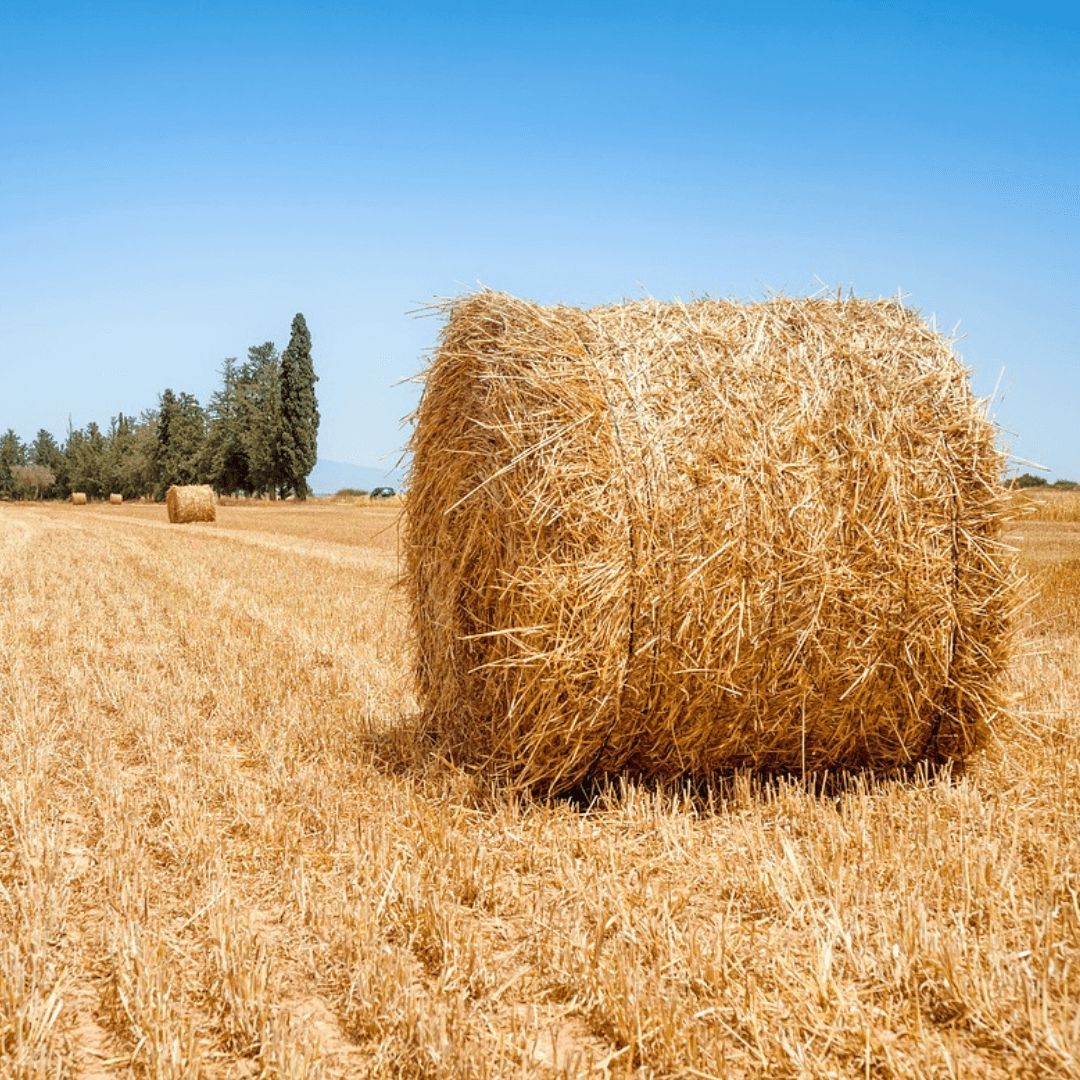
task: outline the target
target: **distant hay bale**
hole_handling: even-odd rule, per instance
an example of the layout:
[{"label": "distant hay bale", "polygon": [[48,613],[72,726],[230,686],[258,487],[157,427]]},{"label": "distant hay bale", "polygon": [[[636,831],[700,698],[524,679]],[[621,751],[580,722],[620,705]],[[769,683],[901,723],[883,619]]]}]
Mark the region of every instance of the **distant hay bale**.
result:
[{"label": "distant hay bale", "polygon": [[741,766],[791,769],[886,768],[920,760],[960,760],[977,746],[1000,705],[1014,599],[1012,562],[998,538],[1006,510],[995,430],[950,344],[897,300],[776,298],[756,305],[708,300],[685,305],[644,301],[595,309],[545,308],[491,291],[452,304],[416,416],[404,540],[419,695],[427,716],[461,756],[516,783],[553,792],[616,770],[655,778]]},{"label": "distant hay bale", "polygon": [[216,521],[216,507],[213,489],[208,485],[173,485],[168,490],[166,499],[169,523],[211,522]]},{"label": "distant hay bale", "polygon": [[71,499],[72,504],[77,505],[86,505],[88,501],[86,493],[82,492],[72,492]]},{"label": "distant hay bale", "polygon": [[123,502],[123,498],[122,494],[114,493],[110,495],[109,501],[111,505],[121,505]]}]

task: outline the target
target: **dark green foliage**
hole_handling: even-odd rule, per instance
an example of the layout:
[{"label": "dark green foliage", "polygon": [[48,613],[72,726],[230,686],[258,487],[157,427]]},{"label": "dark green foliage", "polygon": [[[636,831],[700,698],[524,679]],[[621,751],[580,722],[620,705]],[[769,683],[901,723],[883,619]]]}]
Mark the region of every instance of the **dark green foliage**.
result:
[{"label": "dark green foliage", "polygon": [[123,495],[125,499],[154,496],[154,461],[157,442],[157,415],[153,409],[143,411],[138,421],[132,421],[130,417],[126,418],[131,431],[123,437],[123,448],[119,455],[119,487],[112,489]]},{"label": "dark green foliage", "polygon": [[250,480],[251,469],[247,446],[241,427],[242,405],[241,397],[244,392],[243,369],[237,367],[236,357],[225,359],[221,371],[223,387],[212,395],[208,408],[209,425],[207,438],[204,448],[204,476],[218,493],[231,495],[252,490]]},{"label": "dark green foliage", "polygon": [[247,459],[247,478],[243,488],[253,494],[267,494],[276,498],[280,480],[279,447],[281,424],[280,357],[273,342],[268,341],[261,345],[248,348],[248,359],[238,373],[236,431]]},{"label": "dark green foliage", "polygon": [[160,399],[157,420],[156,443],[153,456],[153,494],[156,499],[162,499],[170,486],[201,483],[201,462],[206,436],[206,417],[196,399],[188,393],[175,394],[171,389],[165,389]]},{"label": "dark green foliage", "polygon": [[11,472],[11,467],[25,465],[25,448],[13,429],[9,428],[5,434],[0,437],[0,498],[11,499],[16,495],[16,482]]},{"label": "dark green foliage", "polygon": [[46,470],[53,476],[48,484],[32,488],[44,498],[66,498],[75,490],[97,500],[116,492],[129,499],[150,495],[160,500],[172,484],[210,483],[218,493],[308,496],[307,478],[314,466],[319,416],[315,397],[310,335],[302,314],[294,317],[289,347],[281,357],[272,341],[251,348],[243,365],[231,358],[223,362],[221,389],[213,395],[206,411],[192,395],[167,389],[160,395],[157,408],[144,411],[138,419],[121,413],[113,418],[106,433],[93,421],[81,430],[70,425],[62,447],[46,429],[39,430],[33,442],[26,447],[11,428],[0,439],[0,498],[23,497],[30,488],[13,477],[10,467],[29,465]]},{"label": "dark green foliage", "polygon": [[[90,422],[84,430],[70,429],[56,472],[56,482],[46,493],[47,497],[67,498],[72,491],[83,491],[91,498],[106,498],[113,493],[118,493],[129,499],[150,495],[154,490],[162,460],[157,438],[159,413],[155,410],[144,412],[139,420],[122,414],[112,418],[108,433],[103,433],[95,422]],[[39,446],[42,459],[50,456],[47,439],[40,432],[34,447]]]},{"label": "dark green foliage", "polygon": [[1044,488],[1058,490],[1075,490],[1080,488],[1080,483],[1066,479],[1058,479],[1051,484],[1045,478],[1025,473],[1015,479],[1014,486],[1021,489],[1036,488]]},{"label": "dark green foliage", "polygon": [[278,497],[294,493],[302,499],[311,493],[305,480],[315,463],[315,438],[319,419],[314,393],[314,376],[310,354],[310,338],[301,314],[293,322],[293,335],[285,354],[280,356],[273,341],[249,348],[247,361],[238,366],[234,358],[226,360],[222,371],[223,387],[211,400],[209,434],[205,445],[204,468],[205,478],[219,493],[234,494],[240,492]]},{"label": "dark green foliage", "polygon": [[30,464],[46,468],[53,476],[53,481],[41,490],[41,496],[45,498],[66,497],[70,494],[70,488],[66,488],[67,464],[63,451],[50,432],[41,428],[28,448],[27,456]]},{"label": "dark green foliage", "polygon": [[106,497],[109,493],[106,486],[105,463],[106,439],[95,422],[90,422],[84,431],[70,429],[65,448],[65,455],[68,465],[68,481],[72,490],[85,492],[91,500]]},{"label": "dark green foliage", "polygon": [[352,498],[365,497],[369,494],[365,489],[344,488],[336,492],[334,498]]},{"label": "dark green foliage", "polygon": [[122,413],[112,419],[106,445],[103,467],[103,485],[110,494],[119,493],[127,500],[152,494],[154,487],[154,464],[156,448],[156,429],[145,413],[141,423]]},{"label": "dark green foliage", "polygon": [[289,344],[281,358],[280,372],[281,432],[277,458],[279,469],[278,479],[283,495],[292,490],[301,500],[310,494],[307,478],[316,463],[319,416],[315,391],[316,380],[311,353],[311,338],[303,315],[299,312],[293,319]]}]

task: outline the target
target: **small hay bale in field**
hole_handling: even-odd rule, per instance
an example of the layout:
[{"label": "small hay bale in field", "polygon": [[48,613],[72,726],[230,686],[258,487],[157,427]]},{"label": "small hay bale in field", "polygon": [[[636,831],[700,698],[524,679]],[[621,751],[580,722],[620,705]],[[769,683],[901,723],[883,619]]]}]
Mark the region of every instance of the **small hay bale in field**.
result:
[{"label": "small hay bale in field", "polygon": [[114,493],[110,495],[109,501],[111,505],[121,505],[123,502],[123,498],[122,494]]},{"label": "small hay bale in field", "polygon": [[419,694],[427,716],[463,757],[517,784],[554,792],[614,770],[659,777],[724,768],[885,768],[920,760],[961,759],[976,747],[1001,704],[1013,600],[1011,560],[998,538],[1006,507],[995,431],[949,343],[897,300],[779,298],[756,304],[706,300],[686,305],[645,301],[589,310],[545,307],[484,291],[452,304],[415,419],[405,545]]},{"label": "small hay bale in field", "polygon": [[208,485],[173,485],[168,490],[166,499],[169,523],[211,522],[216,521],[216,507],[213,489]]},{"label": "small hay bale in field", "polygon": [[73,505],[86,505],[88,502],[87,495],[83,492],[72,492],[71,497],[71,501]]}]

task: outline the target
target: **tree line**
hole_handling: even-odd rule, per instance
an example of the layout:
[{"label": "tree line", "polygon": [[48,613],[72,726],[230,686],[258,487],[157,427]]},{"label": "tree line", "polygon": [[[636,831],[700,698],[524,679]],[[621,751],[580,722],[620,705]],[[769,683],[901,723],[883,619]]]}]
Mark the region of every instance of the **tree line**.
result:
[{"label": "tree line", "polygon": [[1080,487],[1080,483],[1066,479],[1060,479],[1050,483],[1044,478],[1027,473],[1018,476],[1013,483],[1015,487],[1023,489],[1030,488],[1049,488],[1061,490],[1076,490]]},{"label": "tree line", "polygon": [[280,354],[272,341],[249,348],[245,362],[228,357],[221,368],[222,384],[203,408],[192,394],[166,389],[159,396],[157,406],[134,417],[121,413],[111,419],[107,430],[92,421],[83,429],[69,429],[63,443],[42,428],[31,442],[24,444],[10,427],[0,438],[0,498],[68,498],[73,491],[85,492],[90,498],[106,498],[111,494],[162,499],[172,484],[210,484],[218,494],[306,498],[311,492],[306,480],[316,462],[319,417],[310,336],[303,314],[294,317],[288,347]]}]

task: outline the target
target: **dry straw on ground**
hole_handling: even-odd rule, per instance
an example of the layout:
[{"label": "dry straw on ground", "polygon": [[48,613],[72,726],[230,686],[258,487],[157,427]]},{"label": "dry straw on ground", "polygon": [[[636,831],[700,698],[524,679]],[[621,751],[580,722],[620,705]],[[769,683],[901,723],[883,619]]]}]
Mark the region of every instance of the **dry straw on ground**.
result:
[{"label": "dry straw on ground", "polygon": [[776,298],[759,304],[638,302],[596,309],[545,308],[491,291],[452,304],[416,417],[405,546],[420,694],[427,714],[464,756],[524,785],[554,791],[614,770],[659,777],[736,766],[793,768],[890,767],[920,759],[960,759],[976,746],[998,710],[1013,598],[1010,561],[998,538],[1006,504],[994,429],[951,347],[916,313],[894,300]]},{"label": "dry straw on ground", "polygon": [[405,610],[395,589],[398,509],[308,502],[220,505],[214,530],[167,530],[135,510],[74,514],[49,502],[0,504],[0,1078],[141,1080],[256,1078],[380,1080],[661,1080],[671,1078],[1080,1080],[1080,527],[1024,517],[1008,531],[1041,594],[1019,621],[1021,641],[1008,683],[1018,700],[1000,751],[946,782],[918,770],[901,782],[861,776],[822,795],[820,784],[739,776],[693,794],[678,785],[613,784],[588,808],[488,789],[416,745]]},{"label": "dry straw on ground", "polygon": [[109,501],[111,505],[121,505],[123,502],[123,498],[122,494],[114,493],[110,495]]},{"label": "dry straw on ground", "polygon": [[216,507],[213,489],[208,485],[175,485],[169,488],[166,499],[169,523],[213,522],[216,518]]},{"label": "dry straw on ground", "polygon": [[73,492],[71,496],[71,502],[75,505],[86,505],[88,501],[87,496],[84,492]]}]

